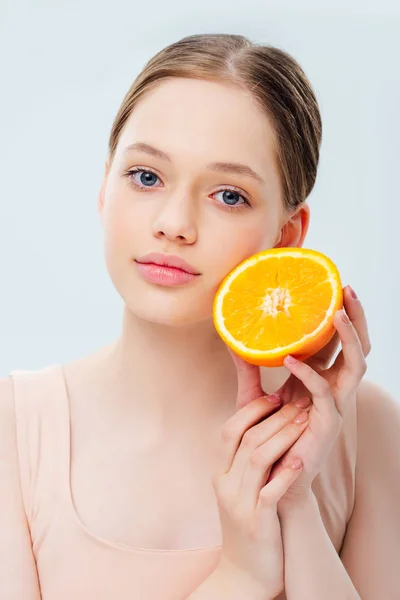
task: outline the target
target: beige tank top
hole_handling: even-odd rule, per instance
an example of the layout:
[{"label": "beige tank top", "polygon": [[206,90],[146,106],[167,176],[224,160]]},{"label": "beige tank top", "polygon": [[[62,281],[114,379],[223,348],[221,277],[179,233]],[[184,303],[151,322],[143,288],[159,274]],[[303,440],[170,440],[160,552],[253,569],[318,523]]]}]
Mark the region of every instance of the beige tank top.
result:
[{"label": "beige tank top", "polygon": [[[31,533],[33,553],[36,561],[42,600],[177,600],[183,600],[213,571],[218,562],[221,546],[184,550],[166,550],[133,548],[102,539],[92,534],[79,519],[72,500],[70,484],[70,425],[68,396],[62,366],[57,364],[35,371],[14,370],[10,374],[14,383],[18,451],[20,462],[23,499]],[[327,532],[339,553],[347,523],[351,515],[354,501],[354,481],[356,446],[356,414],[355,409],[346,418],[341,436],[330,457],[327,467],[315,480],[313,485]],[[278,600],[286,600],[283,593]]]}]

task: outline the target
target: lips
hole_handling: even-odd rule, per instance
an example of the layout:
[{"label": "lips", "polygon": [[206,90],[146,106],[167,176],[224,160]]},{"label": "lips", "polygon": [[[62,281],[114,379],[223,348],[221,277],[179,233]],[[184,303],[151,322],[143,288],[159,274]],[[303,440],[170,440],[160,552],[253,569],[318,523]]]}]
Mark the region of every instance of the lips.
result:
[{"label": "lips", "polygon": [[148,264],[150,263],[165,267],[174,268],[189,274],[198,275],[200,274],[196,268],[177,255],[156,253],[150,253],[146,255],[137,259],[136,258],[136,262],[143,264]]}]

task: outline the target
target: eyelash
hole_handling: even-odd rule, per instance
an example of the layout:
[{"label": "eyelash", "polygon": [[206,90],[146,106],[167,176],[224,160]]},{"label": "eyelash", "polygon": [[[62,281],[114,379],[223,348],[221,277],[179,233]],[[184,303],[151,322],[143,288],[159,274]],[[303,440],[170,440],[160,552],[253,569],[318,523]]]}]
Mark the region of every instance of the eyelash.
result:
[{"label": "eyelash", "polygon": [[[124,171],[124,176],[128,178],[129,183],[136,188],[146,192],[150,191],[151,187],[146,188],[146,186],[140,186],[129,177],[134,173],[141,172],[149,172],[160,178],[155,172],[150,169],[146,168],[146,169],[139,167],[134,167],[134,168]],[[232,211],[239,210],[246,206],[251,207],[250,203],[247,198],[234,187],[230,188],[222,188],[213,194],[223,191],[231,191],[239,194],[239,196],[243,198],[245,202],[242,204],[234,206],[224,205],[227,209]]]}]

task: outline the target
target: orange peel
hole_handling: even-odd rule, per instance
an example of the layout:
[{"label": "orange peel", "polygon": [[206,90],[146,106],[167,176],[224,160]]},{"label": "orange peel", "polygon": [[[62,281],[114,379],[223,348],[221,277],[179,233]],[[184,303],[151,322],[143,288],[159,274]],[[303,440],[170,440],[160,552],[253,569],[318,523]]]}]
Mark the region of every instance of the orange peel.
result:
[{"label": "orange peel", "polygon": [[219,335],[231,349],[249,363],[264,366],[282,366],[284,357],[290,353],[299,360],[304,360],[323,348],[332,338],[336,330],[333,321],[335,312],[343,307],[343,290],[338,268],[328,256],[312,249],[293,247],[285,247],[265,250],[247,258],[226,275],[216,293],[212,308],[214,324]]}]

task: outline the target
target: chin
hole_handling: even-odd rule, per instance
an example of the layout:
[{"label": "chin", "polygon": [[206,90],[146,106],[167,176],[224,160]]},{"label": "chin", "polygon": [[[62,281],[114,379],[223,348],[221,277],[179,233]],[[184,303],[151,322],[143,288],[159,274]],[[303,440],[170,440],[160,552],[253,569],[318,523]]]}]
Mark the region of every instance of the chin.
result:
[{"label": "chin", "polygon": [[144,290],[142,286],[138,286],[134,291],[130,290],[129,293],[120,294],[124,300],[126,308],[135,316],[143,320],[157,324],[177,327],[182,326],[189,326],[212,319],[212,312],[213,294],[208,298],[205,293],[199,293],[199,289],[195,291],[182,288],[177,289],[158,287]]},{"label": "chin", "polygon": [[182,303],[181,306],[176,306],[170,309],[166,306],[160,307],[160,303],[152,302],[143,303],[136,302],[132,303],[126,303],[126,308],[136,318],[152,323],[172,327],[191,326],[212,318],[211,311],[206,311],[198,312],[190,309],[190,304],[186,302]]}]

